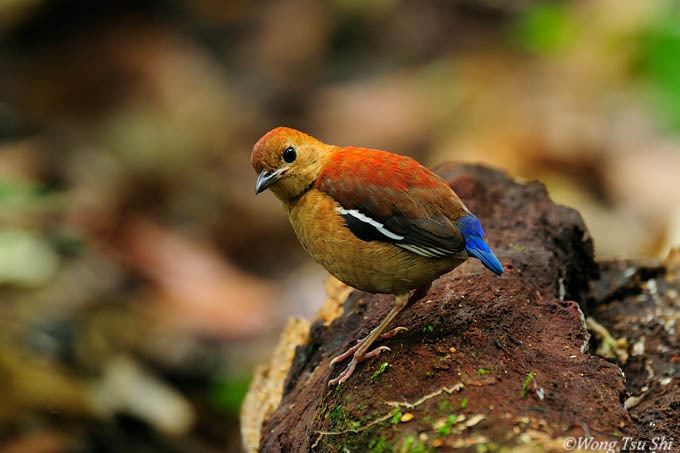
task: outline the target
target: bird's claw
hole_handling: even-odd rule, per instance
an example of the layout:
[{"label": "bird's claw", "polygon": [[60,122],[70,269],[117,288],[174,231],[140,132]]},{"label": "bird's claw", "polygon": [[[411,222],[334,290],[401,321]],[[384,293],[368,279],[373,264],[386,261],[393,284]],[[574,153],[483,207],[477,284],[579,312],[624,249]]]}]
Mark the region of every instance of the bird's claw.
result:
[{"label": "bird's claw", "polygon": [[[365,339],[366,338],[364,338],[357,340],[356,344],[341,354],[335,357],[331,360],[330,365],[332,367],[341,362],[345,360],[349,357],[353,355],[361,346]],[[408,331],[408,328],[401,326],[393,329],[381,335],[377,340],[384,340],[389,339],[395,336],[399,333],[404,331]],[[363,356],[367,358],[369,353]]]},{"label": "bird's claw", "polygon": [[[364,360],[375,357],[385,351],[392,351],[388,346],[380,346],[368,352],[361,354],[357,354],[357,352],[361,347],[365,340],[364,338],[356,341],[356,344],[343,353],[333,358],[330,363],[331,367],[343,361],[352,355],[352,359],[345,369],[335,378],[329,381],[328,385],[330,386],[344,383],[353,373],[359,363]],[[379,336],[377,340],[383,340],[391,338],[404,331],[408,331],[408,328],[404,327],[397,327]]]},{"label": "bird's claw", "polygon": [[332,367],[336,365],[338,363],[343,361],[353,354],[358,350],[361,345],[361,340],[359,340],[356,344],[347,350],[343,353],[335,357],[331,360],[330,365]]},{"label": "bird's claw", "polygon": [[328,382],[328,385],[331,386],[344,383],[353,373],[359,363],[367,359],[375,357],[379,355],[384,351],[391,351],[390,347],[384,346],[379,346],[373,350],[360,356],[354,355],[354,356],[346,368],[340,374],[340,375],[333,379]]},{"label": "bird's claw", "polygon": [[328,382],[328,386],[332,386],[341,384],[345,382],[353,373],[355,368],[359,361],[355,358],[353,358],[345,369],[340,375],[333,379]]},{"label": "bird's claw", "polygon": [[384,346],[380,346],[367,353],[363,355],[360,361],[371,358],[376,357],[381,353],[384,351],[391,351],[390,347]]},{"label": "bird's claw", "polygon": [[391,338],[395,336],[399,333],[401,332],[405,332],[409,330],[408,328],[403,326],[399,326],[383,334],[379,337],[379,340],[383,340]]}]

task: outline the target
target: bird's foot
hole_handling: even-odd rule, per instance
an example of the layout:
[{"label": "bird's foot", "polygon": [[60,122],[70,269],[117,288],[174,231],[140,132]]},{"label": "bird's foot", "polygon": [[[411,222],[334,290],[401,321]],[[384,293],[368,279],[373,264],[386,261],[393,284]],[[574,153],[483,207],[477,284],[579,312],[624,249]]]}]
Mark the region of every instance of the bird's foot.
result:
[{"label": "bird's foot", "polygon": [[[365,337],[361,339],[357,340],[356,344],[341,354],[333,358],[330,363],[331,367],[341,362],[354,355],[357,350],[359,349],[366,339]],[[395,336],[399,333],[403,331],[408,331],[408,328],[404,327],[397,327],[383,334],[378,337],[378,341],[383,340],[389,339]],[[368,358],[368,352],[363,358]]]},{"label": "bird's foot", "polygon": [[[356,341],[358,342],[346,351],[332,359],[330,363],[331,367],[352,356],[352,359],[346,368],[341,372],[339,376],[329,381],[328,385],[330,386],[344,383],[353,373],[359,363],[367,359],[375,357],[384,351],[392,351],[388,346],[380,346],[369,352],[358,354],[358,351],[366,339],[364,338]],[[404,327],[397,327],[378,337],[378,340],[385,340],[393,337],[402,331],[407,331],[408,329]]]},{"label": "bird's foot", "polygon": [[377,356],[384,351],[391,351],[390,347],[384,346],[379,346],[371,351],[363,354],[359,355],[355,353],[347,367],[342,371],[339,376],[329,381],[327,385],[331,386],[344,383],[353,373],[357,366],[360,362],[373,357]]}]

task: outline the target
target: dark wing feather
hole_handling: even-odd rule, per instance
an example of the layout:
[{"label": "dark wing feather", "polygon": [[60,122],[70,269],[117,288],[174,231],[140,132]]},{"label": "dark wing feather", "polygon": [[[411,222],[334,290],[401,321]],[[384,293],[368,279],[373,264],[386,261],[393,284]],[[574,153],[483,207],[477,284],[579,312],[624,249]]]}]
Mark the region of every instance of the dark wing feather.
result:
[{"label": "dark wing feather", "polygon": [[432,251],[433,254],[442,256],[455,255],[464,249],[465,242],[457,227],[444,217],[435,218],[431,217],[427,218],[411,219],[398,215],[394,215],[385,221],[385,228],[390,231],[404,237],[403,243],[412,245]]},{"label": "dark wing feather", "polygon": [[340,215],[344,218],[346,225],[355,236],[364,241],[368,242],[381,240],[384,241],[393,241],[394,239],[382,233],[374,226],[360,219],[349,213],[344,214],[340,211]]},{"label": "dark wing feather", "polygon": [[444,181],[412,159],[381,151],[358,148],[344,148],[337,151],[326,164],[314,186],[332,197],[339,205],[339,213],[345,220],[347,226],[354,235],[364,241],[380,241],[392,243],[410,251],[428,257],[456,256],[465,249],[465,241],[457,225],[457,220],[468,213],[462,202]]}]

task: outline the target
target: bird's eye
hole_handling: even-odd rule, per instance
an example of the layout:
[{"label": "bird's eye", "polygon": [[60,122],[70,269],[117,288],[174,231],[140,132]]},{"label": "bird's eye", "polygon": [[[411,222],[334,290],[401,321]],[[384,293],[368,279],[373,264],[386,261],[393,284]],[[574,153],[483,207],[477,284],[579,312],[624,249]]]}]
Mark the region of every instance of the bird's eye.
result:
[{"label": "bird's eye", "polygon": [[297,157],[295,147],[294,149],[291,145],[285,149],[283,153],[283,157],[284,161],[288,163],[292,163],[296,158]]}]

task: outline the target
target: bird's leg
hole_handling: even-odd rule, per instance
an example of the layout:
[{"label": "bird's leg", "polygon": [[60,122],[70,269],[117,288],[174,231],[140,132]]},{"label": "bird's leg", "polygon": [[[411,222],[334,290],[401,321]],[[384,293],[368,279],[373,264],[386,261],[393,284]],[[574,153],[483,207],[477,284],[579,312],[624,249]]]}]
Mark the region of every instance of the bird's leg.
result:
[{"label": "bird's leg", "polygon": [[359,362],[368,358],[374,357],[386,350],[391,350],[386,346],[381,346],[369,352],[367,352],[373,343],[379,339],[391,338],[399,332],[407,329],[403,327],[398,327],[384,334],[383,332],[399,313],[407,306],[425,296],[429,290],[430,286],[429,284],[418,289],[409,297],[408,293],[404,294],[396,295],[393,308],[377,327],[365,338],[357,342],[357,344],[344,353],[336,357],[331,362],[331,366],[337,363],[352,355],[352,359],[344,371],[337,377],[329,381],[329,385],[341,384],[347,380],[351,375]]},{"label": "bird's leg", "polygon": [[[329,381],[329,385],[341,384],[349,378],[360,361],[366,358],[366,353],[373,343],[377,340],[392,321],[403,309],[407,304],[408,298],[408,294],[396,295],[394,305],[392,309],[376,328],[373,329],[368,336],[359,343],[358,348],[354,351],[352,359],[345,370],[336,378]],[[390,350],[385,346],[381,346],[371,353],[371,357],[377,355],[384,350]]]},{"label": "bird's leg", "polygon": [[424,297],[428,292],[431,285],[429,284],[417,289],[409,297],[408,293],[395,296],[395,302],[393,308],[377,327],[365,338],[357,341],[357,344],[342,354],[334,358],[331,362],[331,366],[343,360],[352,355],[352,359],[348,365],[338,377],[329,381],[329,385],[341,384],[347,380],[351,375],[359,362],[368,358],[374,357],[386,350],[391,350],[386,346],[381,346],[369,352],[366,352],[376,340],[391,338],[401,331],[409,329],[402,327],[398,327],[391,330],[386,333],[383,332],[399,313],[406,307]]},{"label": "bird's leg", "polygon": [[[335,357],[331,360],[330,365],[333,366],[354,354],[370,336],[357,340],[356,344],[343,353]],[[416,289],[413,293],[407,300],[406,305],[400,309],[402,309],[408,306],[426,296],[432,284],[429,284]],[[395,336],[400,332],[409,330],[408,328],[400,326],[393,329],[385,333],[379,335],[375,341],[385,340]],[[376,356],[381,352],[385,350],[391,350],[387,347],[381,347],[363,355],[364,359]],[[375,330],[380,329],[379,325]],[[395,308],[396,306],[396,297],[395,299]]]}]

